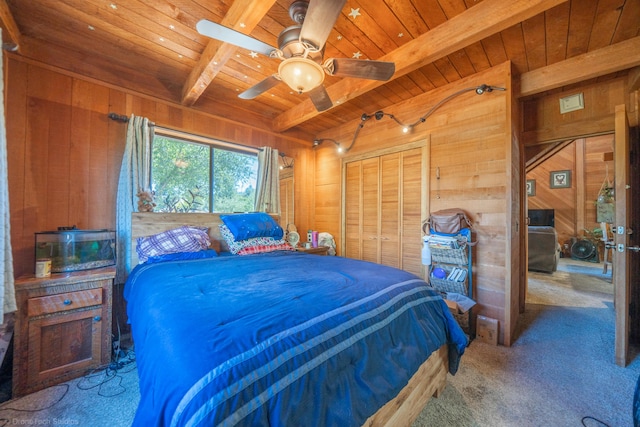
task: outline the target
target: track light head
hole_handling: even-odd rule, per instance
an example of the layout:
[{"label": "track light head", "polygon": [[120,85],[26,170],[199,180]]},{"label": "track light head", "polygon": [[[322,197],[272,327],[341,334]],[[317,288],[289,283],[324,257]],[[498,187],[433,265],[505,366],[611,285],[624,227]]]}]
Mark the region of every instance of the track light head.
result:
[{"label": "track light head", "polygon": [[475,90],[476,94],[481,95],[486,91],[487,92],[491,92],[492,90],[493,89],[489,86],[485,84],[478,86]]},{"label": "track light head", "polygon": [[377,111],[376,113],[375,111],[375,116],[376,120],[381,120],[383,118],[384,114],[384,112],[382,111]]}]

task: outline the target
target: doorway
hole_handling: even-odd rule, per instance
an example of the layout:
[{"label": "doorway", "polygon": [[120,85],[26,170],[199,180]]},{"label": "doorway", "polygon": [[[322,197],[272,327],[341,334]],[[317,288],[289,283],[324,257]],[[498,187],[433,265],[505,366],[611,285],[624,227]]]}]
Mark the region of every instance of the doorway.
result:
[{"label": "doorway", "polygon": [[[599,270],[608,276],[602,278],[613,286],[610,267],[606,274],[602,264],[606,249],[602,241],[598,242],[599,236],[593,233],[600,227],[596,202],[601,191],[611,189],[614,176],[613,152],[614,138],[612,134],[569,140],[555,143],[533,155],[527,163],[527,167],[545,165],[535,174],[528,170],[527,177],[527,199],[529,210],[533,207],[543,208],[551,206],[560,213],[555,219],[555,226],[560,228],[558,239],[563,257],[560,261],[557,275],[559,280],[563,280],[565,285],[575,282],[572,271],[576,263],[571,251],[573,244],[579,239],[590,239],[598,248],[597,254],[591,259],[581,259],[577,263],[593,262],[593,269],[583,263],[584,269],[594,272]],[[634,213],[627,221],[628,244],[625,254],[629,271],[629,318],[628,335],[630,345],[627,361],[631,360],[637,354],[640,341],[640,254],[636,249],[640,243],[637,231],[640,231],[640,191],[626,191],[626,195],[629,199],[628,212]],[[627,182],[631,183],[640,182],[640,129],[636,127],[629,130],[629,178]],[[560,188],[553,188],[553,172],[569,170],[569,177],[574,179],[571,188],[565,186],[564,195],[554,191]],[[575,204],[573,214],[567,206],[567,201],[571,201]],[[617,230],[615,220],[607,220],[612,229]],[[546,183],[544,179],[548,179],[548,187],[538,185],[539,180]],[[546,201],[542,198],[535,201],[535,197],[543,196],[548,188]],[[527,272],[532,276],[538,273]],[[613,300],[611,309],[615,310]],[[616,354],[616,362],[620,363]]]}]

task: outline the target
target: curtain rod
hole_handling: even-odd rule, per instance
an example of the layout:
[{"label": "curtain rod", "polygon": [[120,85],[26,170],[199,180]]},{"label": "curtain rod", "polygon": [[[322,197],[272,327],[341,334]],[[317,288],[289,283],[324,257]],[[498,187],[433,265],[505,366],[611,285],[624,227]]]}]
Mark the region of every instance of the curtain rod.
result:
[{"label": "curtain rod", "polygon": [[111,112],[109,113],[108,114],[108,118],[112,119],[112,120],[121,122],[126,123],[130,120],[129,119],[127,116],[123,115],[119,115],[115,113]]},{"label": "curtain rod", "polygon": [[[112,119],[112,120],[124,123],[128,123],[130,121],[129,117],[128,117],[124,115],[119,115],[115,113],[111,112],[109,113],[108,114],[108,118]],[[149,127],[154,127],[156,123],[150,122],[149,123]]]}]

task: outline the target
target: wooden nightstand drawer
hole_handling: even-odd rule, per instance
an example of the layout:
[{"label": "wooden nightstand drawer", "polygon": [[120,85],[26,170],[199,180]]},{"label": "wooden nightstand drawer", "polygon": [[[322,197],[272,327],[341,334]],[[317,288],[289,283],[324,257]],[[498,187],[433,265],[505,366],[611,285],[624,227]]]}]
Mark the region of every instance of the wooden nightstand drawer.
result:
[{"label": "wooden nightstand drawer", "polygon": [[34,298],[29,299],[27,303],[27,314],[31,317],[46,314],[54,313],[102,304],[102,288],[71,292]]}]

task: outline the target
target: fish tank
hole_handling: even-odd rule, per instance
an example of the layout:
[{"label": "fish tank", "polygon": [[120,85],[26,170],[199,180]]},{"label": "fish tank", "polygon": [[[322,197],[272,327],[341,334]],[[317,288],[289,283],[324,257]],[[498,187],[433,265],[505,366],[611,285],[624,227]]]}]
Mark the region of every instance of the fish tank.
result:
[{"label": "fish tank", "polygon": [[82,230],[73,228],[54,231],[35,232],[35,259],[51,259],[51,272],[59,273],[93,269],[115,265],[116,261],[115,231],[103,229],[95,230]]}]

